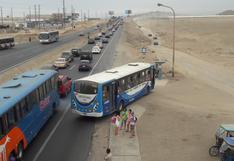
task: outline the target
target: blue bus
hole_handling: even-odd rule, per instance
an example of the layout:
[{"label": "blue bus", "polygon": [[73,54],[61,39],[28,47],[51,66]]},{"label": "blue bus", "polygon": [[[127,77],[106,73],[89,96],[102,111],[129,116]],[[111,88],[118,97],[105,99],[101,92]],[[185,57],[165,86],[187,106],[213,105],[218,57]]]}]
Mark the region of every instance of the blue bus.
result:
[{"label": "blue bus", "polygon": [[22,158],[23,152],[27,146],[37,134],[53,113],[56,107],[59,103],[59,96],[57,88],[57,82],[58,72],[51,70],[36,70],[32,71],[29,71],[14,77],[13,79],[5,83],[0,86],[0,152],[0,160],[7,161],[11,157]]},{"label": "blue bus", "polygon": [[101,117],[112,113],[120,110],[130,103],[143,96],[147,94],[154,88],[155,82],[155,69],[154,65],[147,63],[130,63],[125,65],[118,67],[96,74],[73,81],[72,85],[71,100],[71,107],[73,112],[83,116],[97,117]]}]

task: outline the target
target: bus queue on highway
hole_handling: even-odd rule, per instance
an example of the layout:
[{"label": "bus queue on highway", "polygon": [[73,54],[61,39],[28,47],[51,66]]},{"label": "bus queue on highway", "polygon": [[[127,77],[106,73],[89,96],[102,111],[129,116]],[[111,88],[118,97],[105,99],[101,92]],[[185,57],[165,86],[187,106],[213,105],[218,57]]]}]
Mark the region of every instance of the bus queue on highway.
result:
[{"label": "bus queue on highway", "polygon": [[[59,103],[60,97],[66,97],[71,91],[71,110],[76,113],[82,116],[97,117],[102,117],[111,114],[116,111],[120,111],[132,102],[143,96],[148,94],[154,87],[155,83],[155,69],[153,65],[146,63],[130,63],[125,65],[104,71],[100,73],[85,77],[77,80],[73,80],[65,75],[59,75],[59,70],[56,66],[56,70],[50,69],[41,69],[25,72],[0,85],[0,161],[10,161],[10,158],[21,159],[24,151],[40,131],[42,127],[46,124],[48,120],[54,113]],[[79,69],[83,66],[85,61],[91,66],[90,62],[91,60],[89,55],[92,55],[92,52],[87,52],[90,54],[84,53],[79,54],[81,64],[78,65]],[[72,51],[61,55],[64,56],[58,59],[68,59],[69,55],[75,56]],[[117,22],[114,28],[116,31],[121,21],[117,19]],[[98,41],[99,42],[93,46],[97,47],[102,42]],[[102,33],[100,37],[108,38]],[[113,31],[113,27],[109,31]]]}]

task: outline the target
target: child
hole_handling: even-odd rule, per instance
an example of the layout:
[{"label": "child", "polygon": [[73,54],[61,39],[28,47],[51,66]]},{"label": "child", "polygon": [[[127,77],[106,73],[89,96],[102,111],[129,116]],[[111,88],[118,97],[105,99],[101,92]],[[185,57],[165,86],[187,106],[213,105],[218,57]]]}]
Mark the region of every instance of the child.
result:
[{"label": "child", "polygon": [[137,118],[132,111],[132,117],[130,121],[130,130],[131,136],[129,137],[134,137],[135,135],[135,130],[137,119]]}]

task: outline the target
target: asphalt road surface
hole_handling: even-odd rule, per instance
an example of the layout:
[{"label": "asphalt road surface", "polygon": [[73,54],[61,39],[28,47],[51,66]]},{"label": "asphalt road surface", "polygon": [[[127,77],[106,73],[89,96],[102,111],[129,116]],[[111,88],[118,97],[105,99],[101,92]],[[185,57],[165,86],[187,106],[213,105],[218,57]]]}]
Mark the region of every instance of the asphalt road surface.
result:
[{"label": "asphalt road surface", "polygon": [[[92,135],[94,131],[94,122],[98,123],[102,119],[106,118],[90,118],[78,116],[78,115],[71,112],[70,107],[70,95],[66,98],[61,99],[60,105],[57,110],[57,113],[50,119],[27,149],[24,154],[23,161],[86,161],[91,147]],[[120,26],[113,36],[109,39],[109,43],[104,47],[101,54],[94,55],[94,59],[92,63],[93,68],[92,73],[96,73],[110,68],[114,60],[115,52],[116,45],[120,37],[122,26]],[[59,73],[68,75],[74,80],[86,76],[90,74],[90,72],[78,72],[78,65],[80,62],[77,56],[67,69],[63,69],[59,70]],[[93,45],[87,45],[83,48],[87,48],[91,49]]]},{"label": "asphalt road surface", "polygon": [[[76,32],[78,33],[71,33],[66,35],[62,37],[60,37],[59,41],[54,43],[48,44],[41,44],[37,41],[34,41],[30,43],[16,45],[14,48],[4,50],[0,50],[0,72],[2,72],[10,68],[10,67],[14,67],[16,65],[28,60],[45,52],[51,51],[52,50],[62,45],[79,39],[79,33],[81,33],[81,32]],[[86,28],[88,29],[82,31],[83,34],[84,33],[85,34],[89,32],[93,32],[95,31],[95,27],[90,27],[92,28]]]}]

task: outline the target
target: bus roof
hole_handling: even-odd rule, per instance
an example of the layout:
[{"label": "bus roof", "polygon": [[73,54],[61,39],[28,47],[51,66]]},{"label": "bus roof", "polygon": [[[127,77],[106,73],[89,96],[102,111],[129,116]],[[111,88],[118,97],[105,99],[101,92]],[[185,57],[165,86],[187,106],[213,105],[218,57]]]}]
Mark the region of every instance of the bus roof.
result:
[{"label": "bus roof", "polygon": [[59,31],[47,31],[43,32],[38,33],[40,34],[46,34],[58,32]]},{"label": "bus roof", "polygon": [[56,71],[52,70],[32,70],[34,71],[29,71],[16,76],[12,79],[8,81],[1,85],[0,86],[0,116],[6,112],[17,103],[23,99],[23,98],[29,94],[35,89],[52,76],[57,73]]},{"label": "bus roof", "polygon": [[147,63],[142,63],[139,62],[135,63],[131,63],[118,67],[113,68],[109,70],[107,70],[103,72],[99,73],[80,79],[78,80],[86,81],[90,81],[98,83],[102,83],[109,82],[109,81],[119,79],[126,76],[134,73],[148,68],[152,66],[151,64]]}]

